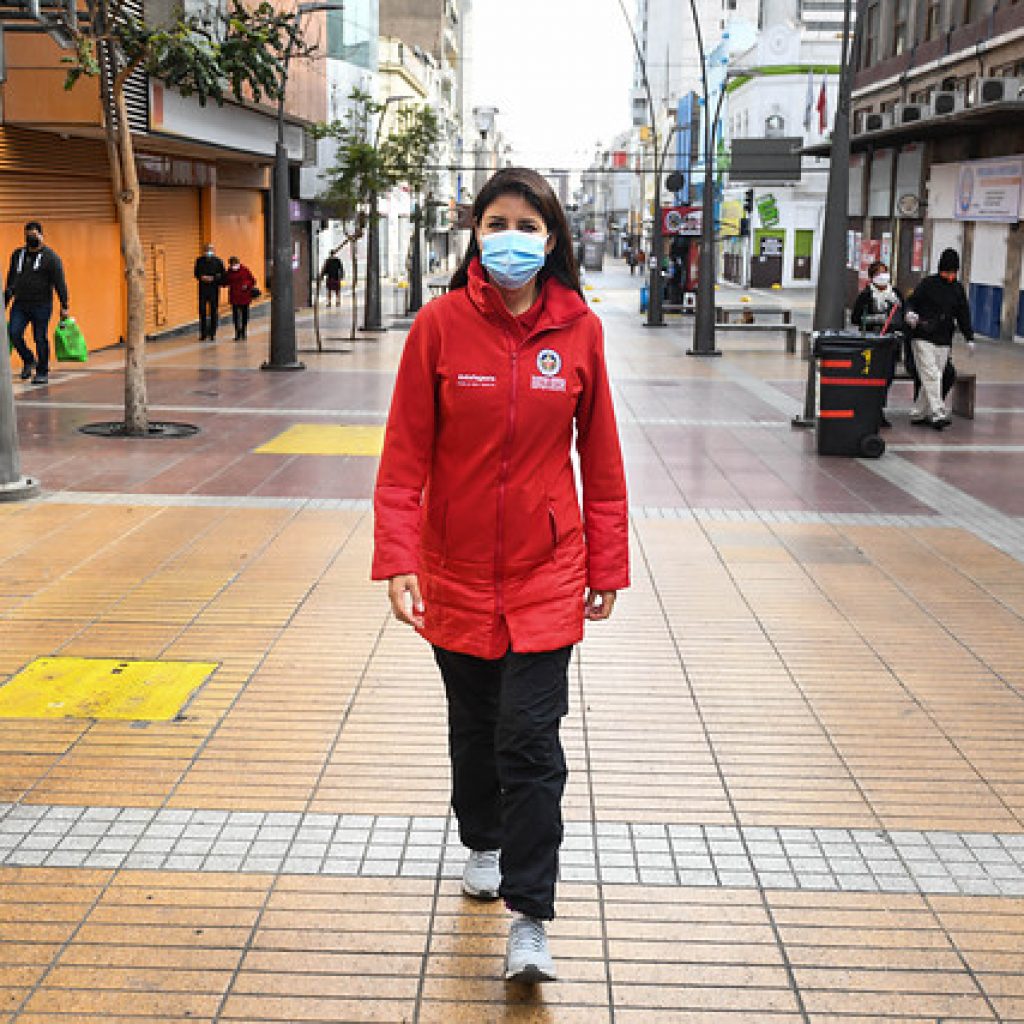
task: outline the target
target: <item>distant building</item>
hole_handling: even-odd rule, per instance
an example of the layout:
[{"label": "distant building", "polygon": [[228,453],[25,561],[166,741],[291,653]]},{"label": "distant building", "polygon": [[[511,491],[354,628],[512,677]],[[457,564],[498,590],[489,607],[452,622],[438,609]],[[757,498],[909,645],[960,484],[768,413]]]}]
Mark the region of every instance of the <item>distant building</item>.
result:
[{"label": "distant building", "polygon": [[960,251],[976,329],[987,336],[1007,340],[1024,335],[1024,231],[1020,231],[1024,183],[1024,3],[946,3],[933,0],[869,0],[854,86],[848,296],[854,292],[865,263],[877,254],[891,259],[899,286],[907,290],[935,266],[941,250],[950,245]]}]

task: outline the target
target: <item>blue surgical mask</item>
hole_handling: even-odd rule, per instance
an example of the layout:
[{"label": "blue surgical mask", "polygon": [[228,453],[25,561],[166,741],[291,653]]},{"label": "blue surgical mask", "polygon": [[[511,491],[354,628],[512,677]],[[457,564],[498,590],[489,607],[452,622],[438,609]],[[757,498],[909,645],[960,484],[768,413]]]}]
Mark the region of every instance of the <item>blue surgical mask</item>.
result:
[{"label": "blue surgical mask", "polygon": [[529,233],[516,230],[508,230],[482,236],[480,242],[482,264],[497,285],[510,290],[520,288],[527,284],[544,266],[546,258],[545,248],[547,236],[536,233]]}]

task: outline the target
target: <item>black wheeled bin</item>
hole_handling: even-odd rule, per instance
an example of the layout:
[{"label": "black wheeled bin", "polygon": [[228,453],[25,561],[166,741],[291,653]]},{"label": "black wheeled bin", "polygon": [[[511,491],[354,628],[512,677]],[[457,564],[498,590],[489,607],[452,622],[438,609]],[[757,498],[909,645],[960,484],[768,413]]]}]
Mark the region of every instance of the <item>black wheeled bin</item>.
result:
[{"label": "black wheeled bin", "polygon": [[879,433],[887,389],[892,373],[894,353],[892,336],[869,335],[853,332],[828,332],[816,335],[814,351],[819,366],[819,411],[817,425],[817,449],[819,454],[877,458],[883,454],[886,445]]}]

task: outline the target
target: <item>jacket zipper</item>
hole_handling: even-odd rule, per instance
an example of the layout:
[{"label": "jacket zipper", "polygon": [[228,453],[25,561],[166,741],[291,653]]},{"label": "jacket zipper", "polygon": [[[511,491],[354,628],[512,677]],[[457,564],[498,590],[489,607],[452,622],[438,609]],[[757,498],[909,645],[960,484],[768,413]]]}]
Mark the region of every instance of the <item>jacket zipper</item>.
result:
[{"label": "jacket zipper", "polygon": [[516,420],[516,412],[518,385],[518,345],[515,338],[510,335],[511,347],[511,378],[509,410],[507,432],[499,479],[497,518],[497,535],[495,569],[496,609],[499,616],[504,615],[503,571],[504,559],[504,536],[505,502],[507,482],[510,469],[511,453]]}]

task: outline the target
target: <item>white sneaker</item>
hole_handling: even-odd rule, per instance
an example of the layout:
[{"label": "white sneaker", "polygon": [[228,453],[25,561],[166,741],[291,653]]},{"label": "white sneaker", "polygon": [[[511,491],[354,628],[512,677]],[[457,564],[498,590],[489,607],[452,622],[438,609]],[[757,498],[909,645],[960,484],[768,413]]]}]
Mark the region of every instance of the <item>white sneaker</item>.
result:
[{"label": "white sneaker", "polygon": [[530,984],[557,980],[556,970],[548,946],[544,923],[538,919],[517,915],[511,923],[508,940],[505,975],[506,980]]},{"label": "white sneaker", "polygon": [[486,850],[484,851],[470,851],[463,873],[462,884],[462,892],[473,898],[483,900],[494,900],[498,898],[501,879],[499,864],[500,850]]}]

